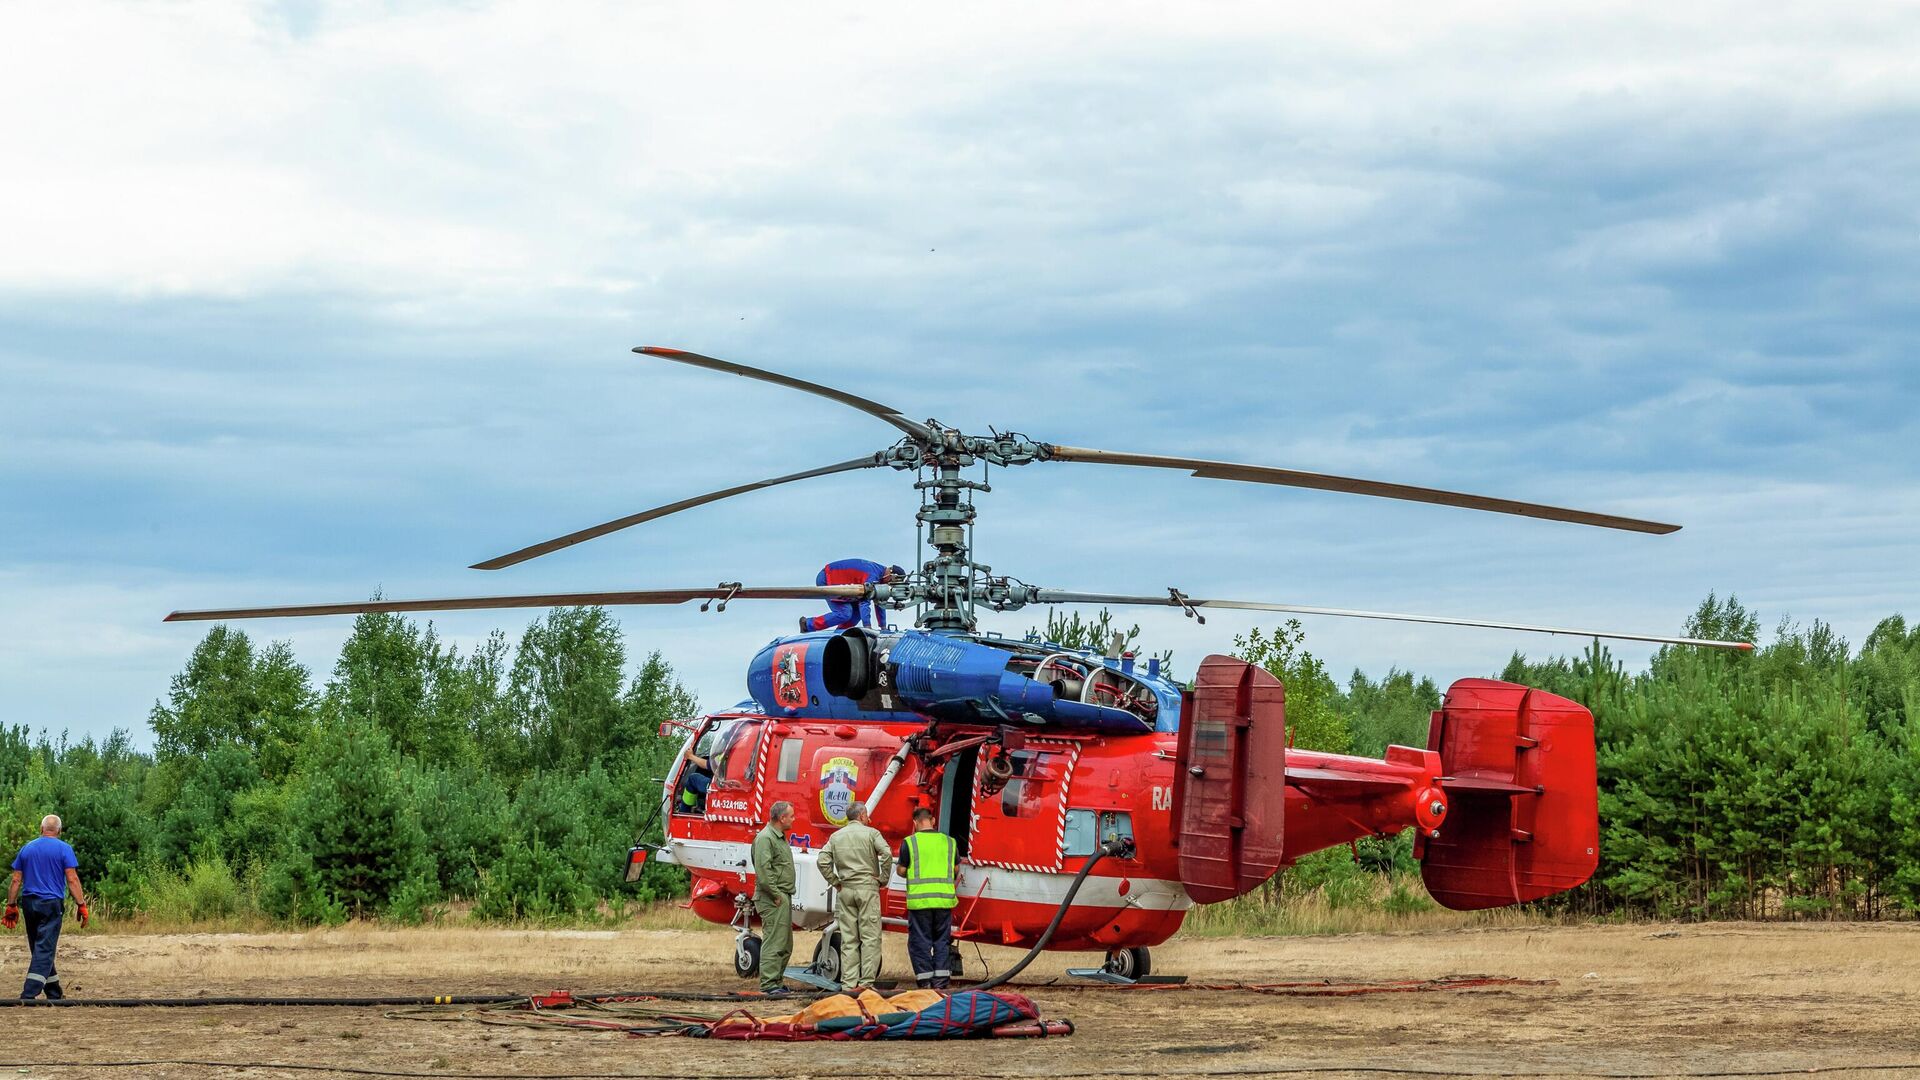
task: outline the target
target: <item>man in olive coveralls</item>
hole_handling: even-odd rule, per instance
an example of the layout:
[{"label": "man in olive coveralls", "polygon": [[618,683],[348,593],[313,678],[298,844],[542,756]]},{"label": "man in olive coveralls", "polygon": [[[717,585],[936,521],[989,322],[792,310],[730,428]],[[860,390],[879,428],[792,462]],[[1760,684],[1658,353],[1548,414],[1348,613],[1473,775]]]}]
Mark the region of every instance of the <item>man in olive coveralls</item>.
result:
[{"label": "man in olive coveralls", "polygon": [[866,806],[857,801],[848,808],[848,823],[836,831],[822,850],[818,865],[825,880],[837,890],[836,921],[841,943],[841,982],[852,991],[872,987],[879,975],[882,943],[881,890],[894,860],[881,834],[872,827]]},{"label": "man in olive coveralls", "polygon": [[773,804],[767,826],[756,836],[751,848],[751,858],[756,880],[753,905],[762,923],[762,940],[760,956],[760,990],[774,996],[787,996],[783,980],[792,952],[792,896],[796,887],[795,864],[787,837],[795,818],[794,806],[783,800]]}]

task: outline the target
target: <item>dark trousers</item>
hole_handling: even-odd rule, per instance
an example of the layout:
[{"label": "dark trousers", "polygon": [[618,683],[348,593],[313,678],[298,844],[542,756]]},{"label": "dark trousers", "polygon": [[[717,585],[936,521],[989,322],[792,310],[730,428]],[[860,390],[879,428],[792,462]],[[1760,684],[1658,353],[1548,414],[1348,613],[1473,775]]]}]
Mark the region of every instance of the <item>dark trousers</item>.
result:
[{"label": "dark trousers", "polygon": [[950,980],[951,909],[908,910],[908,944],[911,963],[920,986],[935,989],[947,989]]},{"label": "dark trousers", "polygon": [[63,996],[55,966],[55,954],[62,924],[64,904],[62,900],[39,896],[21,896],[20,901],[26,934],[31,952],[29,970],[20,996],[24,999],[34,998],[44,991],[49,999],[58,1000]]}]

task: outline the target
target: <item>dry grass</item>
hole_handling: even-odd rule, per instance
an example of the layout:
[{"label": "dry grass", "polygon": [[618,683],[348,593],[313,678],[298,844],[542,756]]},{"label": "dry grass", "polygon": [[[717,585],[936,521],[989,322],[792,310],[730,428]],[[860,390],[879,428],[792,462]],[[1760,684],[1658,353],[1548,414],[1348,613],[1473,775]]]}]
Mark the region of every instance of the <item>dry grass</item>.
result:
[{"label": "dry grass", "polygon": [[[122,981],[152,993],[168,986],[183,994],[207,993],[221,986],[289,985],[364,980],[377,985],[394,980],[413,981],[427,973],[450,982],[480,981],[497,988],[503,973],[536,971],[561,985],[611,987],[653,967],[650,955],[673,955],[676,965],[697,950],[712,960],[730,949],[727,932],[698,920],[698,929],[525,929],[478,926],[399,928],[363,923],[301,931],[254,932],[198,931],[147,934],[69,935],[63,942],[63,957],[106,962]],[[9,943],[7,955],[17,952],[23,965],[25,953]]]},{"label": "dry grass", "polygon": [[[10,1032],[8,1054],[16,1060],[97,1060],[158,1056],[342,1064],[474,1073],[639,1072],[716,1077],[1159,1074],[1387,1064],[1459,1071],[1699,1073],[1705,1071],[1920,1062],[1920,1037],[1912,1023],[1920,998],[1910,972],[1920,967],[1920,927],[1913,924],[1500,926],[1278,938],[1179,937],[1154,951],[1155,968],[1206,983],[1418,979],[1474,972],[1556,980],[1555,984],[1461,993],[1302,998],[1213,991],[1125,992],[1053,984],[1065,968],[1093,961],[1090,955],[1046,955],[1020,978],[1024,988],[1049,1015],[1072,1017],[1080,1030],[1070,1041],[992,1041],[970,1045],[721,1043],[703,1040],[632,1041],[615,1035],[385,1020],[378,1009],[69,1010],[42,1015]],[[75,995],[264,993],[369,994],[668,988],[737,990],[724,928],[539,931],[462,926],[405,930],[350,926],[293,934],[78,934],[63,948],[62,969]],[[26,956],[17,935],[0,939],[0,967],[18,972]],[[967,949],[970,971],[981,956],[997,970],[1016,957],[1010,949]],[[215,1073],[183,1067],[143,1072],[142,1077],[200,1080]],[[887,970],[903,970],[900,938],[888,935]],[[126,1078],[126,1071],[75,1069],[57,1075]]]},{"label": "dry grass", "polygon": [[1535,911],[1511,908],[1479,912],[1456,912],[1441,907],[1429,898],[1417,873],[1381,874],[1353,872],[1340,875],[1319,886],[1297,893],[1284,878],[1278,891],[1263,889],[1230,902],[1194,908],[1184,924],[1183,933],[1204,936],[1269,936],[1341,934],[1543,925],[1553,920]]},{"label": "dry grass", "polygon": [[[93,931],[97,933],[151,935],[214,934],[228,933],[265,934],[302,930],[259,914],[240,914],[208,919],[169,917],[140,912],[123,914],[96,903],[93,913]],[[665,902],[656,904],[628,906],[577,919],[505,928],[566,930],[575,929],[637,929],[692,930],[712,926],[678,903]],[[427,923],[428,928],[474,927],[500,929],[502,924],[472,920],[470,902],[437,905]],[[400,924],[371,922],[348,924],[400,930]]]},{"label": "dry grass", "polygon": [[1541,926],[1552,922],[1551,918],[1524,909],[1506,908],[1475,912],[1458,912],[1434,906],[1410,911],[1397,911],[1379,907],[1334,906],[1321,896],[1310,896],[1271,906],[1253,898],[1196,908],[1190,913],[1181,931],[1188,935],[1214,937],[1305,936]]}]

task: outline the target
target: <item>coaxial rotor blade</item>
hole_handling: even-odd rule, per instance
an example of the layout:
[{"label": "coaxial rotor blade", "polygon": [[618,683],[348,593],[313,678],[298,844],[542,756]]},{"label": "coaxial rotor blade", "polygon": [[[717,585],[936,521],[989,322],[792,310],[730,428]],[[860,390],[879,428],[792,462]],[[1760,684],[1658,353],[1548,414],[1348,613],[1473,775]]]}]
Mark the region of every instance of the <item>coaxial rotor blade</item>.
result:
[{"label": "coaxial rotor blade", "polygon": [[936,441],[933,432],[926,426],[908,419],[891,407],[833,388],[769,371],[667,347],[642,346],[633,348],[632,352],[779,385],[824,397],[866,412],[886,422],[921,441]]},{"label": "coaxial rotor blade", "polygon": [[1357,494],[1568,522],[1598,527],[1665,535],[1679,530],[1678,525],[1457,492],[1288,469],[1169,456],[1139,454],[1074,447],[1049,446],[1049,460],[1186,470],[1198,477],[1278,485]]},{"label": "coaxial rotor blade", "polygon": [[682,500],[609,521],[472,565],[472,569],[497,570],[636,525],[737,495],[800,480],[878,466],[884,463],[884,454],[876,453],[836,464],[738,486]]},{"label": "coaxial rotor blade", "polygon": [[594,606],[673,605],[699,599],[740,600],[853,600],[865,597],[870,589],[861,585],[740,588],[716,587],[675,590],[618,591],[406,600],[374,600],[351,603],[182,611],[171,612],[164,621],[221,621],[241,619],[359,614],[377,612],[417,612]]},{"label": "coaxial rotor blade", "polygon": [[1439,616],[1317,607],[1219,599],[1195,599],[1171,596],[1137,596],[1040,590],[1034,595],[1037,603],[1079,603],[1109,605],[1136,605],[1249,610],[1487,628],[1550,634],[1732,649],[1752,651],[1752,643],[1546,626]]}]

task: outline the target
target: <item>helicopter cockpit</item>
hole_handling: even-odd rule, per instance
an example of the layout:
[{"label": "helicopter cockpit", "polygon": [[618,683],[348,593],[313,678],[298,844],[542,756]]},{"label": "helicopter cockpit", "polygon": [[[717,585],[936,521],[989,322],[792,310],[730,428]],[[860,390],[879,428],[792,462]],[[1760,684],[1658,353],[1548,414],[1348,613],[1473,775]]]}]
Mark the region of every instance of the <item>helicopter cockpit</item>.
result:
[{"label": "helicopter cockpit", "polygon": [[678,777],[673,812],[698,816],[706,812],[709,798],[714,794],[740,789],[752,784],[752,754],[738,752],[743,748],[751,749],[761,721],[739,717],[723,717],[707,721],[704,728],[697,737]]}]

